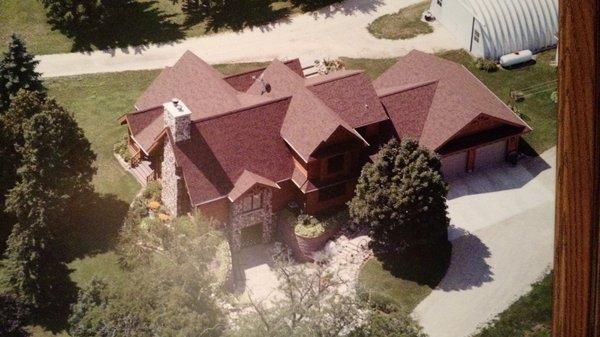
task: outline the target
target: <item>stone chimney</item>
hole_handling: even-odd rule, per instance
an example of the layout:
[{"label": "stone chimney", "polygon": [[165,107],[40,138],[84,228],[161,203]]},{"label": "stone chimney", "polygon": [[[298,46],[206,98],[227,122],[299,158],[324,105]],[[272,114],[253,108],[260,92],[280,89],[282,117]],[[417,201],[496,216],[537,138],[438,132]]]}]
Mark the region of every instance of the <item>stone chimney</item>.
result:
[{"label": "stone chimney", "polygon": [[190,139],[191,111],[187,108],[183,102],[176,98],[173,98],[172,101],[164,104],[164,122],[166,127],[170,128],[172,134],[175,142],[178,142]]}]

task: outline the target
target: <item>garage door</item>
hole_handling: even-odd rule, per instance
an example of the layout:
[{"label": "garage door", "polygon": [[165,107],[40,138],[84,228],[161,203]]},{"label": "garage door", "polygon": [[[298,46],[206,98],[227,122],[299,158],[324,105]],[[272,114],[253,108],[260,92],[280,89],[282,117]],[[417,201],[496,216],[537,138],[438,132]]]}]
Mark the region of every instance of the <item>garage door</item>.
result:
[{"label": "garage door", "polygon": [[498,142],[477,149],[476,151],[475,168],[476,170],[481,168],[497,166],[505,162],[506,152],[506,146],[507,148],[506,140]]},{"label": "garage door", "polygon": [[442,171],[445,178],[450,178],[460,174],[466,173],[467,152],[463,152],[455,154],[442,158]]}]

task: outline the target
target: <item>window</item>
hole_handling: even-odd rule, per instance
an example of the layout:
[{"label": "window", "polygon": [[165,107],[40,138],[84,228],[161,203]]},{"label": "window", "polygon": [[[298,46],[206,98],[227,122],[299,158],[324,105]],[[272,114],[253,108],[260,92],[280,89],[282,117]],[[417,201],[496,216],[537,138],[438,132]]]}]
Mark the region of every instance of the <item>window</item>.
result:
[{"label": "window", "polygon": [[259,193],[255,194],[246,196],[242,201],[242,211],[244,212],[248,212],[256,210],[262,208],[262,195]]},{"label": "window", "polygon": [[347,184],[344,183],[336,185],[328,187],[327,187],[319,191],[319,198],[318,196],[319,201],[325,201],[329,200],[345,195],[346,191],[346,185]]},{"label": "window", "polygon": [[344,164],[345,158],[344,154],[341,154],[328,158],[327,163],[327,174],[332,174],[337,173],[343,170],[344,168]]},{"label": "window", "polygon": [[475,42],[479,43],[480,39],[480,32],[476,30],[475,30],[473,34],[473,38]]},{"label": "window", "polygon": [[441,0],[437,0],[437,2],[438,6],[442,7],[443,3],[443,1]]}]

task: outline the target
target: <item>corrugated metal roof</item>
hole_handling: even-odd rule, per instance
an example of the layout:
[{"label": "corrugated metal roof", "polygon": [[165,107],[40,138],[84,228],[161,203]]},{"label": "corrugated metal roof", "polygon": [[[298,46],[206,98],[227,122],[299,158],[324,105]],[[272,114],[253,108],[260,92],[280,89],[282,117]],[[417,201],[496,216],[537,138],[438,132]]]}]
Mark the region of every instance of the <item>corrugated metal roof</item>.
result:
[{"label": "corrugated metal roof", "polygon": [[486,56],[491,57],[498,57],[516,51],[527,49],[538,50],[556,44],[556,37],[558,30],[558,0],[459,0],[474,16],[484,27],[484,35],[486,42]]}]

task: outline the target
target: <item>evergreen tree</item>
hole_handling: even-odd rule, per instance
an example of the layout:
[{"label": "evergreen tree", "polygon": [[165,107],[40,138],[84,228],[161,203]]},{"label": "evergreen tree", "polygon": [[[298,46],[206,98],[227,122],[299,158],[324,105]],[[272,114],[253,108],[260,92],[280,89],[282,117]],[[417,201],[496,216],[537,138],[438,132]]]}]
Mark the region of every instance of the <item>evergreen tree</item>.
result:
[{"label": "evergreen tree", "polygon": [[12,97],[17,94],[19,90],[38,91],[43,92],[45,89],[40,78],[41,73],[34,71],[39,61],[34,60],[34,55],[28,53],[25,45],[23,41],[13,34],[9,43],[8,51],[3,54],[3,58],[0,62],[0,114],[9,108]]},{"label": "evergreen tree", "polygon": [[79,201],[81,194],[91,191],[91,178],[95,171],[92,165],[95,156],[87,140],[71,115],[52,100],[45,99],[41,93],[22,92],[13,103],[6,119],[22,114],[22,123],[7,124],[14,126],[16,130],[22,130],[22,144],[16,150],[20,160],[15,186],[9,191],[6,202],[6,211],[15,216],[16,223],[9,238],[6,253],[6,259],[3,263],[4,273],[3,285],[32,307],[33,310],[57,314],[61,313],[74,298],[73,286],[68,277],[69,271],[64,262],[66,258],[65,251],[61,246],[67,239],[72,219],[71,206]]},{"label": "evergreen tree", "polygon": [[381,148],[377,160],[364,166],[356,187],[355,196],[349,204],[350,215],[356,223],[368,226],[371,239],[370,246],[377,257],[381,259],[387,268],[397,267],[417,278],[423,277],[423,281],[432,275],[419,274],[427,269],[444,274],[442,270],[433,270],[432,265],[443,265],[448,262],[450,249],[447,234],[449,223],[447,213],[446,196],[449,188],[442,178],[440,159],[426,149],[420,147],[415,140],[406,139],[401,141],[393,140]]},{"label": "evergreen tree", "polygon": [[0,295],[0,336],[7,337],[27,337],[31,335],[25,330],[28,313],[26,306],[22,303],[14,296],[5,293]]}]

